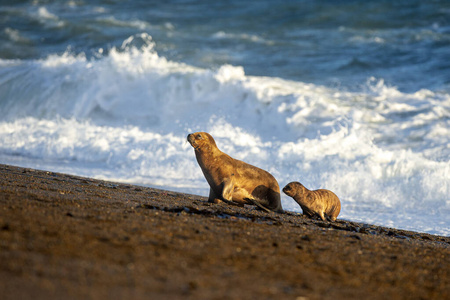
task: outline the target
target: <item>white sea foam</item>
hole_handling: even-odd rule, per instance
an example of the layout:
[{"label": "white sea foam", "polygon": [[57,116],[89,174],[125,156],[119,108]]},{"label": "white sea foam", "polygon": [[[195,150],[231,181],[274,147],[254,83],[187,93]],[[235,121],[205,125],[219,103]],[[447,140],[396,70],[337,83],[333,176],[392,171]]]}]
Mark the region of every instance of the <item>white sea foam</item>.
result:
[{"label": "white sea foam", "polygon": [[112,16],[108,16],[106,17],[102,17],[97,19],[97,21],[102,22],[110,26],[125,27],[131,27],[136,28],[140,30],[147,30],[151,28],[151,25],[147,22],[139,20],[135,20],[127,21],[119,20]]},{"label": "white sea foam", "polygon": [[11,41],[12,41],[23,44],[30,44],[30,40],[22,36],[19,30],[13,29],[8,27],[3,30],[3,31]]},{"label": "white sea foam", "polygon": [[38,21],[45,25],[49,27],[54,27],[59,28],[64,26],[65,25],[65,21],[61,20],[58,16],[48,11],[48,10],[45,6],[42,6],[38,7],[36,12],[32,13]]},{"label": "white sea foam", "polygon": [[[329,188],[342,199],[342,218],[446,235],[450,235],[450,145],[450,95],[424,90],[408,94],[386,85],[382,80],[371,79],[357,92],[268,77],[247,76],[243,67],[225,65],[216,70],[201,69],[168,60],[156,54],[151,36],[140,34],[127,39],[120,48],[115,48],[97,59],[89,59],[83,54],[66,53],[32,61],[0,61],[0,93],[6,97],[0,101],[0,110],[4,117],[0,123],[0,162],[65,172],[105,179],[141,184],[207,195],[208,187],[186,138],[187,134],[194,131],[208,131],[214,136],[219,147],[230,155],[271,171],[282,186],[291,181],[300,181],[310,188]],[[289,210],[302,211],[289,197],[283,196],[283,206]]]},{"label": "white sea foam", "polygon": [[219,39],[234,39],[246,41],[256,43],[261,43],[269,45],[273,45],[275,41],[268,40],[261,37],[257,35],[251,34],[241,33],[237,34],[229,33],[223,31],[219,31],[214,34],[213,35],[214,38]]}]

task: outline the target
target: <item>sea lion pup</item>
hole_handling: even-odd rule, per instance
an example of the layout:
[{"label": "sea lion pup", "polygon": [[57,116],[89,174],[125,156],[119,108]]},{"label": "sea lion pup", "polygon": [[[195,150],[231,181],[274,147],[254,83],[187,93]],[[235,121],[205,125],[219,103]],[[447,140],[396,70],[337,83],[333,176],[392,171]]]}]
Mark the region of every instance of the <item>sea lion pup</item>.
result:
[{"label": "sea lion pup", "polygon": [[234,202],[240,204],[253,204],[261,208],[266,211],[283,212],[280,196],[280,189],[278,183],[274,177],[266,171],[244,162],[233,158],[219,150],[212,136],[205,132],[198,132],[187,135],[187,139],[195,151],[196,158],[210,187],[209,202],[219,202],[216,200],[221,200],[230,204]]},{"label": "sea lion pup", "polygon": [[324,222],[327,217],[330,221],[335,221],[340,212],[341,206],[339,198],[332,192],[328,190],[324,189],[320,189],[311,191],[304,187],[301,183],[297,182],[292,182],[283,187],[283,192],[287,195],[293,198],[301,207],[305,215],[312,217],[316,215],[320,217]]}]

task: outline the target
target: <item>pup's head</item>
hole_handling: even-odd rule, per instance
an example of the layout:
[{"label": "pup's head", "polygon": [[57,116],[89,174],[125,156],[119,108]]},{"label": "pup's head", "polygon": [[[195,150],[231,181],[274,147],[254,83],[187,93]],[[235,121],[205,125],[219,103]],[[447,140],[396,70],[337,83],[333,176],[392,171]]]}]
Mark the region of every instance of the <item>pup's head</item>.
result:
[{"label": "pup's head", "polygon": [[290,183],[286,185],[283,189],[283,192],[287,195],[291,197],[293,197],[297,195],[298,194],[303,194],[303,192],[305,188],[300,182],[290,182]]}]

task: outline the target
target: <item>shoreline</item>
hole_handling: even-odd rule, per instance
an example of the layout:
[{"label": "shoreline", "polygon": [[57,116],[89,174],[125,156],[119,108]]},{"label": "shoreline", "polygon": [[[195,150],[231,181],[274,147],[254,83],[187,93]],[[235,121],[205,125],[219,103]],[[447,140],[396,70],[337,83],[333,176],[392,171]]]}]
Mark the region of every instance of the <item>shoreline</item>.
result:
[{"label": "shoreline", "polygon": [[386,299],[437,299],[450,296],[450,237],[410,231],[342,220],[332,223],[309,219],[298,213],[277,214],[260,211],[251,206],[239,207],[222,204],[210,204],[205,197],[57,173],[5,165],[0,165],[0,294],[3,299],[31,298],[38,299],[59,298],[72,299],[88,298],[103,299],[157,299],[161,298],[180,299],[252,299],[257,297],[267,299]]}]

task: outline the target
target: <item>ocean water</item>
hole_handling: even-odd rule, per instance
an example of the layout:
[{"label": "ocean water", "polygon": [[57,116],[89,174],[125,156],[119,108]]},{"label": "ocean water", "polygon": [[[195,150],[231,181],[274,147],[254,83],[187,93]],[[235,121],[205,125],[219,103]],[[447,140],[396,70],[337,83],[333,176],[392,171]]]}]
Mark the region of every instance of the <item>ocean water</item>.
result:
[{"label": "ocean water", "polygon": [[[277,179],[281,187],[292,181],[299,181],[311,189],[326,188],[335,192],[342,201],[341,219],[450,236],[450,1],[403,1],[215,1],[76,1],[0,1],[0,163],[29,167],[174,190],[207,196],[209,189],[186,138],[188,133],[205,130],[214,136],[220,149],[234,157],[270,171]],[[281,195],[284,209],[301,212],[301,208],[289,197]]]}]

